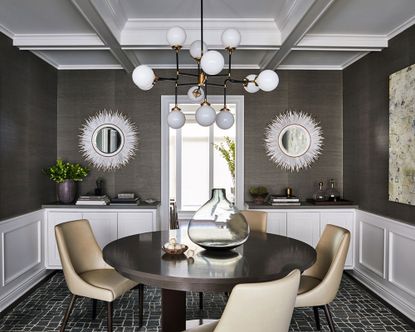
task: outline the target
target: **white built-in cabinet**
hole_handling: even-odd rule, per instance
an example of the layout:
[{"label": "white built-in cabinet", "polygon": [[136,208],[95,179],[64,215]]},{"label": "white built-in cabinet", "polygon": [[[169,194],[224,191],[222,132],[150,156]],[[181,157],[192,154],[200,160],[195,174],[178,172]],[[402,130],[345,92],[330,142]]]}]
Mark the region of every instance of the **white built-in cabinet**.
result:
[{"label": "white built-in cabinet", "polygon": [[326,224],[332,224],[346,228],[351,232],[351,241],[348,254],[345,265],[345,269],[353,269],[354,263],[354,231],[355,209],[289,209],[285,210],[281,209],[262,209],[268,213],[267,232],[270,233],[286,236],[300,240],[314,247],[316,246]]},{"label": "white built-in cabinet", "polygon": [[46,209],[45,215],[46,221],[46,229],[45,258],[46,268],[53,269],[61,269],[61,264],[55,238],[54,227],[61,223],[73,220],[85,219],[89,220],[95,237],[101,249],[107,244],[117,239],[131,235],[159,230],[158,209],[141,209],[127,210],[121,209],[117,210],[97,209]]}]

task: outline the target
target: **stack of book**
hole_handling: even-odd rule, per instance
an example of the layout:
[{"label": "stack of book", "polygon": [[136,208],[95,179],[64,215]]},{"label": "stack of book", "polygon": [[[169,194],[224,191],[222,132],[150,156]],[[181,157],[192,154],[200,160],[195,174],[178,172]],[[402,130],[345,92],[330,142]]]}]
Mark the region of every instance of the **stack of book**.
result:
[{"label": "stack of book", "polygon": [[140,201],[139,197],[137,197],[135,193],[120,193],[117,195],[118,196],[111,199],[110,205],[138,205]]},{"label": "stack of book", "polygon": [[79,197],[76,203],[76,205],[107,205],[111,202],[110,201],[107,195],[95,196],[97,195],[84,195]]},{"label": "stack of book", "polygon": [[301,205],[299,198],[295,196],[290,196],[274,195],[270,195],[269,202],[271,205],[276,206],[297,206]]}]

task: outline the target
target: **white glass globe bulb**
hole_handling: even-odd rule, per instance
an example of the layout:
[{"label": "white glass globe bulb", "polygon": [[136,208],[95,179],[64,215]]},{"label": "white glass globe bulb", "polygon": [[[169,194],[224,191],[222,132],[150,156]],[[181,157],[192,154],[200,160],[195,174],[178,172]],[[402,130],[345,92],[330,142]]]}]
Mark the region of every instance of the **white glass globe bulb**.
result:
[{"label": "white glass globe bulb", "polygon": [[201,66],[204,72],[209,75],[214,75],[219,74],[222,70],[224,66],[224,59],[222,55],[222,54],[217,51],[212,50],[207,52],[202,56],[201,61]]},{"label": "white glass globe bulb", "polygon": [[156,77],[153,71],[149,66],[145,65],[138,65],[134,70],[132,74],[132,78],[134,83],[141,89],[144,90],[150,90]]},{"label": "white glass globe bulb", "polygon": [[[248,82],[244,87],[245,90],[250,93],[255,93],[261,89],[254,83],[256,82]],[[245,79],[249,81],[253,81],[256,79],[256,75],[255,74],[251,74],[247,76],[246,77]]]},{"label": "white glass globe bulb", "polygon": [[216,119],[216,123],[219,128],[223,129],[227,129],[231,128],[234,123],[234,117],[232,113],[226,108],[224,108],[217,114]]},{"label": "white glass globe bulb", "polygon": [[[201,41],[199,40],[195,40],[190,46],[190,47],[189,51],[191,56],[195,59],[199,59],[202,57],[201,46]],[[203,53],[206,53],[208,49],[207,45],[204,41],[203,46]]]},{"label": "white glass globe bulb", "polygon": [[225,48],[229,48],[231,49],[235,48],[239,46],[241,40],[241,36],[240,32],[236,29],[232,28],[228,28],[223,32],[221,37],[222,43],[223,44]]},{"label": "white glass globe bulb", "polygon": [[173,108],[171,112],[169,114],[167,120],[169,127],[173,128],[174,129],[180,129],[185,124],[186,118],[185,120],[185,115],[181,112],[179,108]]},{"label": "white glass globe bulb", "polygon": [[175,27],[170,28],[167,33],[167,40],[170,46],[174,47],[183,46],[184,43],[186,39],[186,33],[184,29],[178,26],[173,26]]},{"label": "white glass globe bulb", "polygon": [[203,101],[205,96],[204,91],[201,87],[196,86],[192,86],[188,91],[187,94],[188,98],[193,102],[197,102],[196,103]]},{"label": "white glass globe bulb", "polygon": [[279,83],[279,78],[276,72],[272,70],[265,70],[260,73],[256,79],[256,82],[260,89],[267,92],[274,90],[278,85]]},{"label": "white glass globe bulb", "polygon": [[215,122],[216,114],[215,110],[209,105],[209,104],[205,103],[201,105],[201,106],[196,112],[196,121],[202,126],[209,126],[213,124]]}]

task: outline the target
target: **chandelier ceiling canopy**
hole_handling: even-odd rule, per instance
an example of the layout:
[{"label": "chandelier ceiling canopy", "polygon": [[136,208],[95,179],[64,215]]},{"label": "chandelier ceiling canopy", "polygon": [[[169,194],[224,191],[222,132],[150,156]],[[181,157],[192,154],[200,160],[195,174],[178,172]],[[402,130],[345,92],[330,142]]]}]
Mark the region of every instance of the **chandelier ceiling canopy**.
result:
[{"label": "chandelier ceiling canopy", "polygon": [[[180,86],[190,86],[187,95],[191,102],[202,103],[196,112],[196,121],[203,126],[210,126],[215,122],[222,129],[229,129],[234,123],[234,117],[227,107],[226,100],[227,88],[229,84],[242,84],[245,90],[251,94],[261,90],[268,92],[273,90],[278,86],[279,78],[276,72],[272,70],[264,70],[257,75],[252,73],[243,79],[236,79],[232,77],[232,55],[241,42],[241,35],[238,30],[231,28],[224,30],[221,37],[222,43],[228,54],[228,68],[226,73],[222,73],[225,66],[224,56],[216,50],[209,50],[203,39],[203,0],[201,0],[201,30],[200,39],[191,43],[189,50],[190,54],[197,64],[197,72],[185,72],[180,69],[179,54],[186,40],[186,33],[184,29],[178,26],[171,27],[167,33],[167,41],[175,52],[176,58],[176,77],[158,77],[148,65],[141,65],[135,68],[132,75],[133,82],[142,90],[150,90],[157,81],[171,81],[175,83],[175,104],[168,116],[168,123],[171,128],[180,129],[185,123],[185,117],[177,103],[177,91]],[[223,107],[218,114],[210,105],[208,101],[208,87],[222,88],[224,98]],[[182,82],[184,77],[191,77],[194,82]]]}]

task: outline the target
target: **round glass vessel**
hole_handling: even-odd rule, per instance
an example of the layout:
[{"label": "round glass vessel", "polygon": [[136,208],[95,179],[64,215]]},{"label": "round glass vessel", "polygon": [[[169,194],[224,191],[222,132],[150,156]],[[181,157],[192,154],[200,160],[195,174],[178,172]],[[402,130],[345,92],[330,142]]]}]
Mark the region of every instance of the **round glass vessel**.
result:
[{"label": "round glass vessel", "polygon": [[248,238],[250,230],[245,218],[226,197],[225,189],[213,189],[211,199],[202,206],[195,214],[191,220],[188,227],[188,236],[194,243],[208,250],[221,250],[234,248],[244,243]]}]

